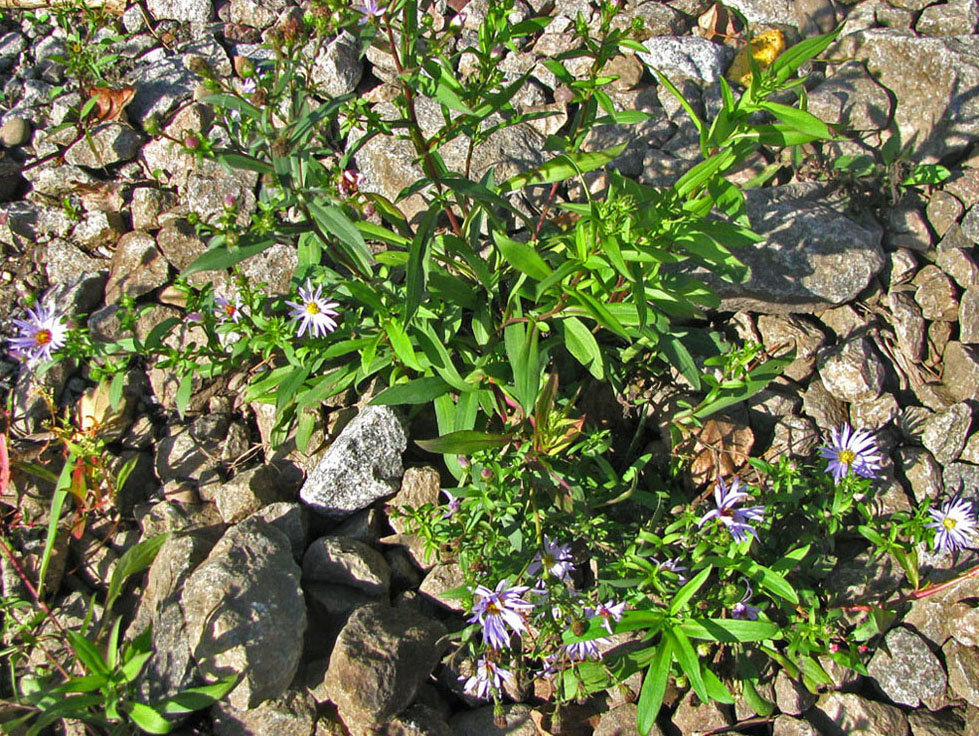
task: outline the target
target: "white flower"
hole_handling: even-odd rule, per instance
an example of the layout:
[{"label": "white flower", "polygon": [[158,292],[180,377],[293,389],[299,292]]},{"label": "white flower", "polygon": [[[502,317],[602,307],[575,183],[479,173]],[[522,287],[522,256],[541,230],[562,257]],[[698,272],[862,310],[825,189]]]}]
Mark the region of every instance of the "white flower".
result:
[{"label": "white flower", "polygon": [[300,302],[285,301],[292,309],[290,314],[293,322],[300,322],[296,337],[302,337],[307,331],[311,336],[322,337],[336,329],[337,323],[335,319],[338,315],[338,303],[326,300],[322,296],[322,286],[317,286],[314,292],[311,282],[307,280],[305,288],[299,286],[298,291]]}]

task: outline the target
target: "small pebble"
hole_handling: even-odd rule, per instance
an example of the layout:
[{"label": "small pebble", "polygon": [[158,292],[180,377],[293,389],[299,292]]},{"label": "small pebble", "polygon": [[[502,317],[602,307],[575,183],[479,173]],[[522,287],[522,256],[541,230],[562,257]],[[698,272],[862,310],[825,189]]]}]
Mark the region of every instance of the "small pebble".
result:
[{"label": "small pebble", "polygon": [[0,128],[0,144],[9,148],[23,145],[29,142],[31,137],[31,126],[30,121],[19,117],[11,117],[6,120]]}]

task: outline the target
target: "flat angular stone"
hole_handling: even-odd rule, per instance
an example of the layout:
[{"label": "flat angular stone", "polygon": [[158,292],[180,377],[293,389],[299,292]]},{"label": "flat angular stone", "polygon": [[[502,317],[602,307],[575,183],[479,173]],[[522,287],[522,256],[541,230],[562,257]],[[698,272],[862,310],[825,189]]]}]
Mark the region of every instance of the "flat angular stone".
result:
[{"label": "flat angular stone", "polygon": [[942,648],[948,672],[948,684],[951,691],[974,706],[979,707],[979,650],[973,647],[964,646],[954,639],[950,639]]},{"label": "flat angular stone", "polygon": [[921,442],[934,456],[940,465],[946,465],[957,459],[965,445],[972,419],[972,411],[967,403],[958,403],[943,411],[937,412],[926,420],[921,427]]},{"label": "flat angular stone", "polygon": [[868,337],[849,340],[841,345],[820,351],[818,359],[819,374],[827,391],[837,399],[850,402],[863,398],[872,398],[880,395],[886,371],[885,367]]},{"label": "flat angular stone", "polygon": [[961,201],[953,195],[944,191],[936,191],[929,199],[926,209],[926,215],[929,222],[939,237],[943,236],[952,225],[956,224],[963,213],[965,208]]},{"label": "flat angular stone", "polygon": [[790,351],[795,351],[795,359],[783,372],[786,377],[796,381],[801,381],[808,378],[815,366],[817,350],[825,343],[826,336],[820,328],[803,318],[792,315],[765,315],[758,316],[757,326],[766,349],[773,355],[777,356]]},{"label": "flat angular stone", "polygon": [[979,287],[971,287],[964,292],[960,300],[958,313],[959,333],[959,342],[971,344],[979,344]]},{"label": "flat angular stone", "polygon": [[302,571],[303,581],[348,586],[376,596],[386,595],[390,587],[390,568],[381,553],[361,542],[344,537],[326,536],[318,539],[311,543],[303,558]]},{"label": "flat angular stone", "polygon": [[916,707],[923,703],[935,702],[944,695],[947,684],[947,677],[942,665],[923,639],[908,629],[897,627],[887,633],[884,644],[875,653],[868,666],[869,673],[883,693],[894,703]]},{"label": "flat angular stone", "polygon": [[979,284],[979,267],[973,258],[965,249],[957,248],[950,248],[944,250],[940,250],[937,255],[936,264],[962,288],[966,288]]},{"label": "flat angular stone", "polygon": [[700,38],[690,36],[684,37],[658,36],[646,40],[643,44],[646,48],[646,52],[638,52],[637,56],[649,67],[660,71],[673,82],[683,79],[695,79],[710,83],[715,81],[721,76],[732,54],[731,49]]},{"label": "flat angular stone", "polygon": [[153,237],[146,233],[133,231],[120,238],[111,262],[109,277],[106,287],[106,302],[111,303],[116,301],[123,295],[135,297],[141,296],[165,284],[168,277],[168,264],[158,251]]},{"label": "flat angular stone", "polygon": [[954,399],[960,401],[971,399],[979,399],[979,354],[974,347],[965,345],[958,341],[952,341],[947,344],[943,354],[942,384]]},{"label": "flat angular stone", "polygon": [[898,339],[898,347],[906,357],[913,361],[920,361],[925,357],[926,335],[926,325],[921,309],[909,291],[890,291],[887,297],[887,305],[894,318],[892,324],[895,333]]},{"label": "flat angular stone", "polygon": [[887,734],[887,736],[908,736],[908,723],[902,711],[895,707],[866,699],[856,694],[831,692],[820,697],[816,705],[816,711],[807,715],[809,719],[821,732],[832,733],[849,733]]},{"label": "flat angular stone", "polygon": [[916,288],[914,299],[921,308],[923,317],[928,320],[953,321],[957,318],[958,308],[958,291],[951,279],[936,266],[928,265],[918,272],[913,281]]},{"label": "flat angular stone", "polygon": [[340,434],[326,451],[300,490],[300,499],[314,510],[325,515],[340,518],[364,508],[396,491],[403,472],[401,456],[407,445],[407,438],[400,419],[391,408],[384,406],[367,406]]},{"label": "flat angular stone", "polygon": [[926,449],[910,446],[898,448],[897,455],[897,460],[917,502],[936,499],[942,495],[943,489],[941,468],[935,460],[933,455]]}]

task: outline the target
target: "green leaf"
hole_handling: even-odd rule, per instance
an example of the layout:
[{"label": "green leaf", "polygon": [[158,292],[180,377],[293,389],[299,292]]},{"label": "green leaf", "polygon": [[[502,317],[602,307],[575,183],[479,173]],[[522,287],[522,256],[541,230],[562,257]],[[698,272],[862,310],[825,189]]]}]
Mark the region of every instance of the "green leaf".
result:
[{"label": "green leaf", "polygon": [[676,659],[682,670],[688,676],[691,685],[701,701],[705,703],[709,702],[709,696],[703,678],[698,658],[689,640],[680,628],[664,629],[664,634],[673,640]]},{"label": "green leaf", "polygon": [[735,703],[735,700],[729,689],[721,682],[711,669],[705,668],[703,672],[704,681],[706,688],[711,700],[721,703],[731,705]]},{"label": "green leaf", "polygon": [[275,244],[275,240],[271,238],[257,239],[253,236],[246,235],[241,238],[244,242],[235,248],[224,246],[209,249],[180,272],[185,276],[204,271],[224,270],[248,258],[258,254]]},{"label": "green leaf", "polygon": [[254,171],[260,174],[270,174],[274,173],[274,169],[271,164],[239,152],[220,150],[216,152],[218,160],[226,164],[231,168]]},{"label": "green leaf", "polygon": [[643,680],[637,704],[637,723],[639,732],[644,736],[649,733],[654,725],[665,694],[673,658],[673,642],[669,637],[664,635],[661,639],[655,655]]},{"label": "green leaf", "polygon": [[540,364],[538,346],[538,331],[536,325],[527,326],[523,323],[513,323],[504,329],[504,340],[506,352],[513,373],[515,397],[520,404],[526,416],[530,416],[537,400],[540,380]]},{"label": "green leaf", "polygon": [[405,324],[410,324],[412,318],[423,298],[429,273],[430,263],[431,232],[434,228],[440,211],[433,207],[426,214],[411,243],[406,270],[406,290],[404,320]]},{"label": "green leaf", "polygon": [[108,677],[110,673],[102,655],[96,647],[88,639],[76,632],[70,630],[65,632],[68,639],[75,654],[84,665],[89,672],[105,677]]},{"label": "green leaf", "polygon": [[691,637],[704,640],[729,643],[761,641],[776,638],[780,631],[779,625],[768,621],[709,618],[693,618],[685,620],[681,626],[686,634]]},{"label": "green leaf", "polygon": [[675,616],[686,604],[690,599],[703,585],[712,571],[712,566],[708,565],[693,578],[686,583],[674,596],[669,609],[670,616]]},{"label": "green leaf", "polygon": [[211,684],[187,689],[155,704],[154,709],[165,715],[179,715],[189,713],[209,707],[229,693],[238,684],[238,675],[231,675]]},{"label": "green leaf", "polygon": [[565,345],[569,352],[598,379],[602,379],[604,375],[604,369],[602,355],[597,340],[585,324],[575,317],[568,317],[560,322],[564,332]]},{"label": "green leaf", "polygon": [[175,407],[182,420],[184,417],[190,400],[193,387],[193,373],[186,373],[181,376],[175,397]]},{"label": "green leaf", "polygon": [[765,101],[758,103],[760,107],[775,115],[783,123],[806,135],[821,139],[830,139],[835,136],[826,123],[808,112],[778,103]]},{"label": "green leaf", "polygon": [[386,322],[384,326],[391,345],[392,349],[399,360],[405,365],[413,370],[420,371],[422,370],[418,362],[417,356],[411,341],[401,324],[393,320]]},{"label": "green leaf", "polygon": [[681,340],[672,334],[667,333],[661,336],[660,343],[661,351],[670,361],[671,365],[675,366],[693,386],[694,390],[700,390],[701,383],[700,372],[693,358]]},{"label": "green leaf", "polygon": [[143,704],[142,703],[127,703],[124,707],[128,710],[130,718],[139,728],[148,733],[155,734],[165,734],[170,732],[174,724],[168,721],[151,707]]},{"label": "green leaf", "polygon": [[460,430],[429,440],[416,440],[417,445],[428,452],[444,454],[468,455],[478,451],[502,447],[511,441],[512,436],[486,433],[474,430]]},{"label": "green leaf", "polygon": [[438,377],[423,377],[389,387],[372,399],[370,404],[379,405],[424,404],[450,391],[452,387],[442,379]]},{"label": "green leaf", "polygon": [[823,51],[836,39],[843,27],[842,24],[831,32],[802,42],[791,47],[773,61],[769,69],[779,83],[783,82],[805,62],[815,57]]},{"label": "green leaf", "polygon": [[127,578],[146,569],[152,563],[160,549],[169,536],[167,532],[145,540],[127,549],[119,559],[110,578],[104,609],[109,612],[120,594],[124,583]]},{"label": "green leaf", "polygon": [[558,156],[533,170],[516,175],[501,184],[500,191],[504,193],[515,191],[529,185],[537,185],[563,181],[578,174],[586,173],[604,166],[617,158],[623,153],[628,143],[624,143],[604,151],[586,153],[564,154]]},{"label": "green leaf", "polygon": [[72,480],[72,473],[77,457],[70,451],[58,477],[49,512],[49,518],[44,547],[42,554],[40,568],[38,574],[38,598],[42,595],[58,530],[58,526],[63,508]]},{"label": "green leaf", "polygon": [[524,273],[538,281],[545,279],[551,275],[552,270],[534,248],[526,244],[511,240],[503,235],[497,229],[493,233],[495,243],[506,261],[520,272]]},{"label": "green leaf", "polygon": [[773,571],[781,574],[790,571],[804,559],[812,546],[808,544],[791,550],[770,566]]},{"label": "green leaf", "polygon": [[317,203],[308,203],[307,207],[312,218],[322,230],[336,236],[344,252],[363,276],[372,274],[372,256],[360,232],[356,226],[341,209],[332,205],[321,206]]}]

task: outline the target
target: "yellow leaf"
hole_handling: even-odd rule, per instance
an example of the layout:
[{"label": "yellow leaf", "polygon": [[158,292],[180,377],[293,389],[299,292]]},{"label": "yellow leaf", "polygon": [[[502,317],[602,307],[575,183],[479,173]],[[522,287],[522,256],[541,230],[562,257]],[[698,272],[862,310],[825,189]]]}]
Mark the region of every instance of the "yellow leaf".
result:
[{"label": "yellow leaf", "polygon": [[751,84],[752,76],[751,65],[749,59],[753,58],[761,70],[767,69],[785,49],[784,33],[776,28],[765,32],[751,40],[748,45],[740,50],[736,56],[726,76],[728,80],[746,87]]}]

